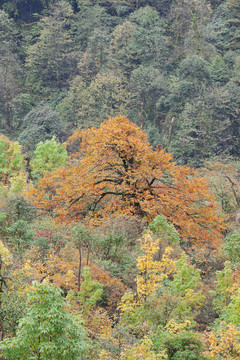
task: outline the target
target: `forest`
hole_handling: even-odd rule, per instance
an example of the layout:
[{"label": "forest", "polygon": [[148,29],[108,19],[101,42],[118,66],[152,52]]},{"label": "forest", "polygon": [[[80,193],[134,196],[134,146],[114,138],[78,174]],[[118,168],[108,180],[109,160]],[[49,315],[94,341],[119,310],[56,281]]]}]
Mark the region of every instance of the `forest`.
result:
[{"label": "forest", "polygon": [[0,0],[0,360],[240,360],[240,41],[240,0]]}]

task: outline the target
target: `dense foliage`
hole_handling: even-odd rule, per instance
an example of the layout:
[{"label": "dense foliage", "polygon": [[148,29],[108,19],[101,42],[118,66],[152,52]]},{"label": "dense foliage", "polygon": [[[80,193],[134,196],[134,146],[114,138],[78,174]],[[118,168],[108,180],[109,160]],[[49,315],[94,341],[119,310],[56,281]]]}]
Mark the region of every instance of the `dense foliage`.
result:
[{"label": "dense foliage", "polygon": [[[202,165],[204,160],[218,154],[239,156],[239,124],[238,117],[240,92],[239,87],[239,6],[236,0],[134,1],[130,0],[85,1],[15,1],[9,0],[0,3],[0,12],[1,94],[0,128],[4,134],[13,136],[23,144],[29,143],[33,150],[39,141],[50,139],[53,135],[62,136],[64,126],[56,127],[54,117],[60,116],[69,135],[74,128],[98,125],[109,116],[124,115],[145,129],[153,146],[160,143],[174,153],[174,157],[180,163],[190,162],[197,166]],[[46,111],[46,125],[40,121]],[[48,120],[52,122],[52,127],[47,125]]]},{"label": "dense foliage", "polygon": [[80,147],[72,155],[66,168],[61,168],[55,172],[49,173],[37,184],[37,188],[32,190],[31,196],[36,205],[52,212],[61,220],[68,221],[85,221],[89,223],[93,220],[102,221],[111,214],[119,214],[128,216],[137,215],[149,221],[159,214],[165,215],[169,221],[175,225],[186,242],[206,243],[210,246],[221,239],[221,232],[224,228],[223,221],[217,214],[217,207],[204,179],[198,177],[196,172],[187,167],[176,166],[172,161],[171,155],[158,148],[154,151],[149,144],[145,133],[126,118],[120,116],[103,122],[99,128],[92,128],[75,132],[70,139],[70,144],[76,142],[80,143]]},{"label": "dense foliage", "polygon": [[239,108],[240,102],[240,6],[237,0],[0,0],[0,355],[1,359],[124,360],[236,360],[240,358],[240,164],[239,160],[240,136]]}]

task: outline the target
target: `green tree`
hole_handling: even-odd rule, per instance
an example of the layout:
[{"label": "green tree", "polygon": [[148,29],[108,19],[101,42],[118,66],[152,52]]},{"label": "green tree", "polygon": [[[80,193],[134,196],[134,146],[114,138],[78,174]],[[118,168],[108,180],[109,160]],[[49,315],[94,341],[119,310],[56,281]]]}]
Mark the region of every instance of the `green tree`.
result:
[{"label": "green tree", "polygon": [[166,219],[163,215],[157,215],[154,220],[149,224],[148,229],[153,232],[154,235],[164,240],[169,244],[172,246],[173,244],[175,245],[179,244],[180,240],[179,234],[177,232],[173,224],[168,223]]},{"label": "green tree", "polygon": [[230,26],[232,35],[232,41],[231,45],[232,49],[239,49],[240,32],[239,28],[240,22],[240,5],[238,0],[227,0],[226,3],[229,8],[231,11],[232,15],[230,19],[228,21],[228,25]]},{"label": "green tree", "polygon": [[211,12],[211,8],[205,0],[193,1],[195,0],[178,0],[172,5],[168,18],[168,24],[169,24],[167,32],[170,33],[171,38],[174,45],[172,56],[172,60],[179,60],[179,56],[181,57],[180,53],[185,56],[185,50],[187,54],[191,53],[196,54],[201,54],[203,46],[202,45],[202,31],[208,22],[210,17]]},{"label": "green tree", "polygon": [[202,340],[200,336],[195,332],[183,329],[181,332],[174,333],[170,333],[159,329],[155,333],[151,338],[153,342],[153,349],[158,352],[164,349],[166,354],[166,359],[173,360],[208,360],[209,358],[204,355],[204,345]]},{"label": "green tree", "polygon": [[48,9],[53,3],[54,5],[55,0],[2,0],[4,1],[0,1],[0,7],[2,7],[5,11],[9,13],[9,15],[17,20],[22,22],[29,23],[35,20],[36,18],[35,19],[36,14],[40,14],[42,11]]},{"label": "green tree", "polygon": [[55,135],[57,139],[60,139],[64,132],[64,127],[57,113],[52,110],[49,106],[43,105],[35,108],[31,111],[24,117],[23,122],[20,133],[18,138],[19,142],[23,145],[25,151],[28,150],[33,151],[38,143],[42,141],[51,140],[54,135]]},{"label": "green tree", "polygon": [[[182,163],[191,163],[196,166],[202,166],[204,159],[208,158],[213,153],[213,149],[216,145],[217,140],[215,136],[213,116],[201,95],[190,102],[186,102],[184,109],[178,116],[178,124],[177,122],[178,129],[174,138],[171,144],[171,148],[176,154],[177,159]],[[218,124],[219,131],[224,129],[227,125],[225,120],[221,127]]]},{"label": "green tree", "polygon": [[9,359],[20,360],[40,359],[43,360],[64,360],[68,359],[75,360],[81,360],[83,353],[86,348],[86,337],[84,329],[82,325],[78,323],[76,319],[65,310],[66,303],[59,289],[52,286],[44,282],[43,284],[35,283],[32,290],[28,292],[28,296],[27,315],[20,321],[17,332],[16,337],[10,339],[6,339],[1,343],[0,348],[2,355]]},{"label": "green tree", "polygon": [[37,179],[45,174],[65,166],[67,157],[67,152],[65,146],[56,142],[55,136],[50,140],[46,140],[43,144],[43,142],[38,143],[35,152],[35,158],[31,163],[32,171],[32,175]]},{"label": "green tree", "polygon": [[210,75],[208,67],[208,62],[201,57],[197,55],[187,56],[180,64],[179,67],[178,72],[180,79],[185,79],[192,82],[197,90],[198,90],[202,87],[204,83],[209,83],[210,79]]},{"label": "green tree", "polygon": [[224,255],[235,265],[236,263],[236,265],[240,263],[240,235],[238,231],[236,230],[235,230],[231,233],[230,233],[226,236],[224,245],[222,250],[223,250]]},{"label": "green tree", "polygon": [[[173,280],[169,285],[171,296],[170,294],[169,303],[171,303],[171,299],[173,299],[172,313],[170,313],[170,317],[183,321],[187,319],[193,321],[200,307],[203,303],[205,298],[202,293],[202,290],[200,289],[201,283],[201,277],[200,275],[201,271],[188,263],[187,257],[184,253],[181,258],[176,262],[176,266],[177,270]],[[166,291],[168,291],[168,286],[166,286]]]},{"label": "green tree", "polygon": [[123,79],[114,72],[106,72],[104,73],[99,73],[86,90],[84,102],[78,113],[80,127],[87,119],[88,125],[95,125],[100,123],[101,119],[106,119],[110,116],[114,116],[118,115],[123,114],[128,102],[128,93],[124,79]]},{"label": "green tree", "polygon": [[95,306],[96,306],[97,302],[101,300],[103,292],[103,285],[93,280],[91,275],[90,268],[86,266],[85,268],[84,266],[83,272],[84,280],[81,286],[81,290],[78,294],[78,299],[83,311],[86,312],[91,311],[91,309]]},{"label": "green tree", "polygon": [[18,143],[19,142],[14,142],[9,140],[8,138],[3,135],[0,134],[0,182],[1,184],[10,186],[11,182],[11,180],[15,177],[19,175],[23,168],[23,157],[21,153],[21,149]]},{"label": "green tree", "polygon": [[[17,327],[18,327],[19,321],[25,314],[26,308],[26,297],[24,293],[18,290],[23,284],[23,279],[15,277],[14,282],[12,278],[4,289],[2,289],[1,296],[0,317],[2,322],[3,328],[3,334],[5,338],[8,335],[15,336]],[[8,269],[8,275],[9,273],[9,267]]]},{"label": "green tree", "polygon": [[228,21],[231,17],[231,13],[230,9],[226,5],[224,1],[222,4],[215,9],[212,16],[211,21],[208,22],[203,30],[203,37],[208,45],[211,45],[212,52],[217,54],[216,50],[221,53],[225,52],[229,50],[231,46],[232,37],[231,34],[231,30],[228,25]]},{"label": "green tree", "polygon": [[141,64],[146,66],[150,66],[154,64],[160,68],[164,68],[169,51],[169,46],[164,35],[164,23],[155,9],[148,6],[137,10],[133,13],[130,16],[123,24],[120,24],[114,29],[112,39],[109,48],[109,66],[119,69],[126,77],[129,77],[131,71],[135,69]]},{"label": "green tree", "polygon": [[239,86],[240,82],[240,56],[238,56],[234,65],[233,72],[233,76],[232,81],[238,84]]},{"label": "green tree", "polygon": [[221,314],[220,319],[226,321],[224,322],[230,323],[237,327],[239,330],[240,326],[240,288],[238,287],[237,291],[234,292],[231,296],[231,300],[229,304],[226,308],[223,308],[223,310]]},{"label": "green tree", "polygon": [[103,7],[98,4],[92,4],[92,1],[85,1],[79,0],[79,7],[80,11],[75,15],[75,20],[73,26],[73,40],[77,49],[82,51],[87,49],[88,44],[89,40],[95,31],[99,33],[104,32],[110,33],[114,27],[118,20],[115,16],[111,16],[108,12],[106,8]]},{"label": "green tree", "polygon": [[226,260],[225,265],[223,270],[217,272],[217,281],[215,295],[213,302],[214,308],[220,313],[225,309],[226,309],[230,302],[231,294],[231,289],[234,283],[233,279],[233,275],[232,266],[230,262],[231,261],[227,261]]},{"label": "green tree", "polygon": [[[237,111],[239,104],[239,98],[240,90],[238,85],[234,82],[229,82],[222,86],[219,83],[211,86],[203,82],[198,81],[196,77],[193,81],[189,78],[188,83],[190,86],[186,94],[182,94],[183,107],[176,116],[175,131],[171,144],[171,149],[176,155],[176,157],[180,163],[192,163],[196,166],[201,166],[206,158],[216,155],[221,155],[225,154],[238,155],[240,147],[239,140],[239,127]],[[190,88],[197,96],[190,96]],[[174,97],[170,100],[173,101]]]},{"label": "green tree", "polygon": [[153,8],[149,6],[144,6],[146,7],[140,8],[130,15],[129,19],[134,26],[134,30],[132,34],[133,40],[130,45],[129,49],[137,64],[150,65],[154,63],[161,68],[166,64],[166,60],[168,56],[169,46],[168,42],[164,33],[164,29],[165,25],[164,21],[160,17],[158,12]]},{"label": "green tree", "polygon": [[[149,135],[149,139],[154,146],[161,142],[163,136],[157,135],[164,132],[166,114],[161,111],[160,106],[158,106],[159,102],[165,98],[168,91],[168,85],[166,80],[162,73],[158,69],[153,66],[145,66],[141,65],[136,69],[132,71],[129,83],[130,99],[128,109],[129,117],[133,119],[143,127]],[[151,135],[150,130],[151,126],[155,126],[155,134]]]},{"label": "green tree", "polygon": [[100,72],[102,68],[104,69],[106,65],[108,53],[108,46],[110,38],[109,32],[105,30],[101,29],[101,32],[98,29],[94,31],[89,39],[87,48],[83,54],[78,64],[78,73],[88,85],[96,75]]},{"label": "green tree", "polygon": [[133,63],[135,62],[134,55],[131,51],[131,46],[134,41],[134,37],[133,36],[135,28],[134,24],[128,20],[123,23],[124,24],[120,24],[113,30],[112,37],[109,48],[109,60],[110,66],[120,70],[125,76],[129,76],[130,72],[137,66]]},{"label": "green tree", "polygon": [[20,80],[20,76],[23,77],[23,74],[20,66],[20,62],[18,56],[16,52],[17,46],[17,34],[15,25],[12,19],[9,19],[8,15],[4,11],[0,10],[0,90],[1,94],[0,99],[0,128],[3,128],[8,133],[12,132],[17,126],[14,121],[14,116],[16,109],[16,105],[15,103],[16,99],[21,92]]},{"label": "green tree", "polygon": [[229,71],[227,66],[223,59],[220,55],[216,55],[212,60],[210,67],[210,74],[211,78],[213,81],[221,84],[222,82],[223,84],[226,83],[229,79]]},{"label": "green tree", "polygon": [[69,30],[72,21],[73,13],[71,5],[63,0],[56,3],[51,9],[50,15],[47,17],[43,17],[40,22],[40,35],[35,44],[28,49],[28,54],[27,63],[29,71],[29,79],[31,87],[35,89],[37,96],[42,92],[47,92],[54,90],[60,90],[67,86],[67,82],[70,76],[75,72],[76,66],[76,58],[73,50],[71,37]]},{"label": "green tree", "polygon": [[7,207],[6,212],[8,219],[8,223],[12,224],[12,223],[17,221],[19,220],[23,220],[29,223],[34,219],[36,218],[36,210],[23,196],[19,195],[15,196],[9,197],[7,201]]},{"label": "green tree", "polygon": [[[83,128],[90,126],[96,126],[102,121],[110,116],[118,115],[124,113],[128,103],[129,94],[127,88],[126,80],[113,71],[107,71],[109,72],[98,73],[94,79],[93,77],[89,87],[79,75],[74,80],[66,98],[62,102],[58,109],[60,111],[62,107],[65,114],[66,114],[67,120],[73,118],[79,127]],[[71,106],[71,101],[73,101],[73,106]]]},{"label": "green tree", "polygon": [[21,257],[23,256],[23,252],[29,247],[33,239],[33,233],[29,228],[27,222],[21,219],[15,222],[8,228],[7,229],[8,237],[8,241],[9,243],[16,252],[17,250],[17,254]]}]

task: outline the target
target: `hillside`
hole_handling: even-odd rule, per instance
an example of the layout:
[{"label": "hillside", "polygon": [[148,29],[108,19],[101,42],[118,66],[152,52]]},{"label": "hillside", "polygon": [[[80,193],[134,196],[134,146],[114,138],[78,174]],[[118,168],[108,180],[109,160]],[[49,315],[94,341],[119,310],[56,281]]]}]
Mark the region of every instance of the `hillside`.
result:
[{"label": "hillside", "polygon": [[240,358],[240,160],[240,4],[237,0],[0,0],[0,359],[5,360],[145,360],[236,360]]}]

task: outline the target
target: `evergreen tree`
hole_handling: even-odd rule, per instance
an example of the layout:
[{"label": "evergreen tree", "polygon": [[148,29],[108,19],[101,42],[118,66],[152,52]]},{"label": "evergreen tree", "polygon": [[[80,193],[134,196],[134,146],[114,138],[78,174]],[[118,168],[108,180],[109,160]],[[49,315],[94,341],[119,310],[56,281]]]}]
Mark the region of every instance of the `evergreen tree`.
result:
[{"label": "evergreen tree", "polygon": [[21,91],[20,80],[20,75],[23,75],[21,70],[20,63],[19,59],[16,52],[17,47],[16,40],[17,34],[14,22],[9,18],[6,12],[0,10],[0,94],[1,92],[0,101],[0,128],[4,129],[8,133],[13,131],[16,126],[13,121],[15,106],[16,108],[15,101],[17,97]]},{"label": "evergreen tree", "polygon": [[57,113],[52,110],[49,106],[45,105],[35,108],[27,114],[23,120],[21,131],[19,135],[19,142],[24,146],[25,150],[34,150],[36,146],[40,141],[44,141],[49,140],[55,135],[58,140],[63,134],[63,125]]},{"label": "evergreen tree", "polygon": [[60,90],[66,87],[69,77],[75,72],[76,66],[76,58],[73,50],[70,29],[73,16],[73,11],[71,5],[63,0],[57,3],[51,9],[50,15],[41,19],[40,24],[40,35],[35,44],[29,48],[27,61],[29,72],[29,82],[31,86],[35,91],[37,95],[47,92],[50,90]]}]

